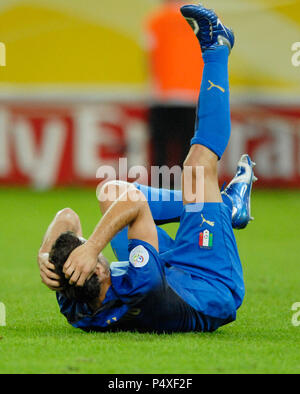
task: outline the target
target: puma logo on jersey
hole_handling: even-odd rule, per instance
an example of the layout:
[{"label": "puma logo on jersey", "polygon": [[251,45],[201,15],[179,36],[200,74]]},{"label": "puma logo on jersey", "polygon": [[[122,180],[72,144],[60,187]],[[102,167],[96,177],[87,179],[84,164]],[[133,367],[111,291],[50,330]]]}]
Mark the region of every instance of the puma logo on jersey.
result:
[{"label": "puma logo on jersey", "polygon": [[225,93],[225,89],[220,86],[215,84],[211,81],[209,80],[208,82],[210,83],[210,87],[206,90],[212,90],[210,89],[215,88],[219,89],[222,93]]},{"label": "puma logo on jersey", "polygon": [[200,225],[201,228],[204,223],[205,223],[212,227],[216,226],[215,225],[215,222],[210,221],[205,219],[202,213],[201,215],[202,219],[202,223]]}]

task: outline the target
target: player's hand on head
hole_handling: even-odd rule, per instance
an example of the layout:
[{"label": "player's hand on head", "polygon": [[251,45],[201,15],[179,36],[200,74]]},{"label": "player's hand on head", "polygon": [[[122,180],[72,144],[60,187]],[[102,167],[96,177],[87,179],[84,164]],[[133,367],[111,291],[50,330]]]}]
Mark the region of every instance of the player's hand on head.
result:
[{"label": "player's hand on head", "polygon": [[98,261],[98,252],[94,246],[87,241],[86,243],[75,249],[71,254],[66,262],[64,266],[63,271],[70,284],[75,284],[78,286],[83,286],[86,280],[87,280],[94,274]]},{"label": "player's hand on head", "polygon": [[49,261],[49,253],[40,253],[38,256],[38,263],[40,271],[40,275],[43,283],[51,290],[55,291],[59,291],[61,290],[60,285],[60,281],[59,283],[60,277],[54,272],[55,270],[55,266],[51,263]]}]

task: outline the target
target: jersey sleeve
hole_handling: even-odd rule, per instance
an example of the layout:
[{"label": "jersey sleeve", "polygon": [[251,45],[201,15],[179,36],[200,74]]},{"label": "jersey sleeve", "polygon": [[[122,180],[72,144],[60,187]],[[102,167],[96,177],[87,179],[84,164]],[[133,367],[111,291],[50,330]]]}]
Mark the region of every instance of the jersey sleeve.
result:
[{"label": "jersey sleeve", "polygon": [[140,301],[142,297],[146,296],[151,291],[157,289],[165,284],[164,266],[158,253],[153,246],[144,241],[133,239],[129,241],[128,249],[129,253],[129,263],[127,272],[123,275],[113,277],[113,285],[119,297],[123,302],[132,304],[136,301]]}]

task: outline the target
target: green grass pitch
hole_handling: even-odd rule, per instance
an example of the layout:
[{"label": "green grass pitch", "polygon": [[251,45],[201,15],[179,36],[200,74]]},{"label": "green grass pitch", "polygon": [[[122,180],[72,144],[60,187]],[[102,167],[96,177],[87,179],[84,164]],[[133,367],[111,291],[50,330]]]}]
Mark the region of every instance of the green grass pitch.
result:
[{"label": "green grass pitch", "polygon": [[[0,373],[198,373],[300,373],[300,328],[292,325],[292,303],[300,302],[299,283],[300,279],[299,240],[300,192],[258,191],[253,192],[253,214],[256,219],[247,229],[236,233],[238,243],[245,274],[246,296],[244,303],[238,313],[237,321],[211,334],[196,333],[165,335],[126,333],[102,333],[88,334],[72,328],[59,313],[54,294],[41,283],[36,262],[36,254],[47,226],[57,210],[69,206],[78,212],[81,218],[85,236],[90,234],[100,216],[94,190],[73,189],[38,192],[15,189],[0,189],[1,216],[0,247],[0,302],[5,303],[7,314],[7,326],[0,328]],[[108,247],[105,253],[110,260],[114,257]],[[176,233],[176,226],[172,225],[168,227],[171,233]]]}]

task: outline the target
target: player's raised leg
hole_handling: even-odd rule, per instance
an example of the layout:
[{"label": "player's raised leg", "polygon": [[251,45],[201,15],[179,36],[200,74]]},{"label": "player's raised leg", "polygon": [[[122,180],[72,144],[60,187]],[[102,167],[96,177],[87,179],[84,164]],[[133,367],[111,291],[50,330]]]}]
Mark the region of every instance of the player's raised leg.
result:
[{"label": "player's raised leg", "polygon": [[[189,5],[181,8],[181,12],[193,29],[199,41],[202,50],[204,63],[203,75],[197,112],[197,117],[194,137],[191,142],[191,148],[188,156],[185,162],[185,167],[193,168],[193,174],[190,180],[186,183],[184,179],[183,187],[190,188],[192,183],[192,190],[196,191],[196,181],[200,181],[196,173],[196,168],[201,166],[204,167],[204,196],[200,196],[194,197],[196,193],[186,193],[186,190],[183,191],[185,204],[196,202],[222,202],[218,184],[218,161],[222,156],[226,148],[230,138],[231,125],[230,120],[229,86],[228,69],[228,57],[234,44],[234,36],[231,30],[223,26],[216,14],[212,11],[201,6]],[[184,171],[184,178],[188,175],[186,169]],[[200,201],[201,197],[205,199]]]},{"label": "player's raised leg", "polygon": [[[195,134],[191,142],[191,149],[184,164],[183,177],[183,194],[184,210],[176,237],[174,249],[164,254],[161,258],[171,265],[191,275],[190,280],[184,279],[184,294],[190,305],[208,317],[207,322],[208,330],[212,330],[221,325],[234,320],[236,316],[236,310],[240,306],[244,296],[244,286],[242,268],[231,223],[231,209],[223,202],[218,183],[218,162],[226,149],[230,136],[230,115],[228,69],[228,58],[234,42],[233,34],[230,30],[223,26],[214,12],[203,7],[194,5],[182,7],[181,12],[193,28],[202,48],[204,64],[204,69],[198,107]],[[197,173],[199,168],[204,168],[204,172]],[[204,194],[202,187],[198,188],[199,182],[204,188]]]},{"label": "player's raised leg", "polygon": [[[181,8],[181,12],[193,29],[199,41],[203,54],[203,58],[205,63],[197,113],[195,135],[191,142],[192,146],[184,166],[190,166],[195,169],[199,166],[204,166],[204,194],[196,197],[198,201],[203,197],[203,202],[221,202],[218,185],[217,168],[217,159],[221,158],[229,141],[231,128],[230,119],[229,87],[228,70],[228,58],[235,41],[233,32],[228,28],[224,26],[213,10],[206,9],[202,6],[189,5]],[[252,218],[250,213],[251,209],[250,205],[252,185],[257,179],[254,175],[253,168],[255,164],[248,155],[243,155],[239,162],[236,175],[222,194],[223,202],[228,206],[232,213],[232,227],[239,229],[245,228]],[[196,190],[194,183],[200,179],[194,171],[191,179],[192,191]],[[189,194],[184,192],[185,204],[196,201],[192,192],[193,199],[189,198]]]}]

